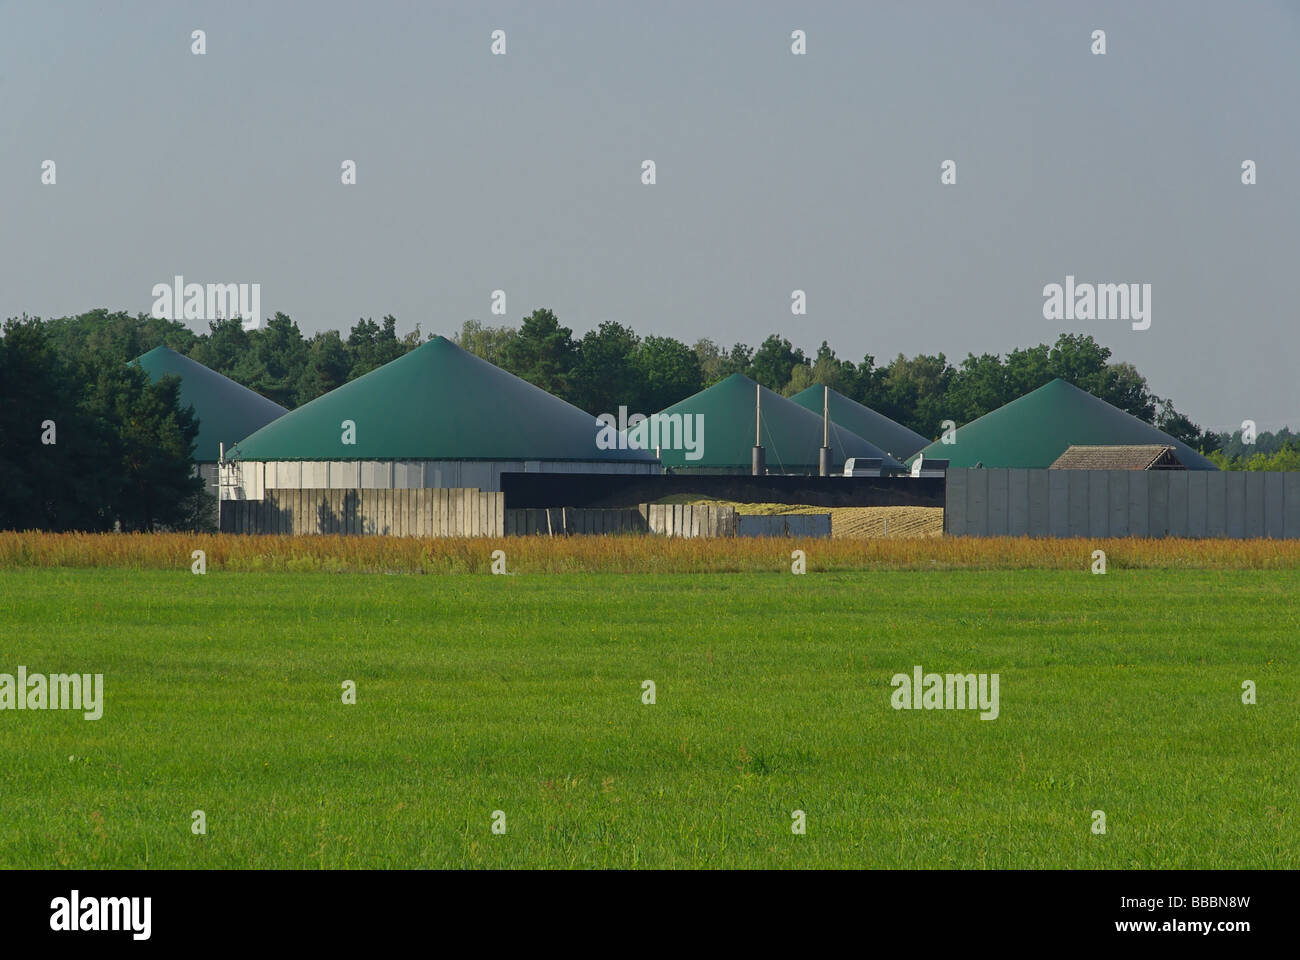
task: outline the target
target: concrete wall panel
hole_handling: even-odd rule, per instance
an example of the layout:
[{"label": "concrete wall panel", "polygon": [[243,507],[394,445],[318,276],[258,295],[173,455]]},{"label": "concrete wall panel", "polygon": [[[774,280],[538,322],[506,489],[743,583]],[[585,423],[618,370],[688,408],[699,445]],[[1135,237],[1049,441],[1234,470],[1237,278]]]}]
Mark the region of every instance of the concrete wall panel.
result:
[{"label": "concrete wall panel", "polygon": [[1207,494],[1207,537],[1227,537],[1227,472],[1206,472]]},{"label": "concrete wall panel", "polygon": [[1149,484],[1144,481],[1145,477],[1139,478],[1130,477],[1129,490],[1129,536],[1145,537],[1149,536]]},{"label": "concrete wall panel", "polygon": [[1045,537],[1050,535],[1050,497],[1049,470],[1028,470],[1029,507],[1028,528],[1029,535],[1035,537]]},{"label": "concrete wall panel", "polygon": [[1069,537],[1069,479],[1067,471],[1059,471],[1047,470],[1048,490],[1048,535],[1054,537]]},{"label": "concrete wall panel", "polygon": [[1168,477],[1168,535],[1172,537],[1187,537],[1189,528],[1189,481],[1190,471],[1162,471]]},{"label": "concrete wall panel", "polygon": [[1283,500],[1284,534],[1286,538],[1300,538],[1300,473],[1291,472],[1283,474]]},{"label": "concrete wall panel", "polygon": [[966,510],[969,470],[963,469],[948,470],[945,487],[944,532],[950,535],[963,535],[967,534],[966,523]]},{"label": "concrete wall panel", "polygon": [[1067,529],[1069,537],[1087,537],[1089,533],[1089,471],[1077,470],[1054,471],[1063,474],[1067,477],[1068,495],[1068,512]]},{"label": "concrete wall panel", "polygon": [[1264,536],[1265,524],[1265,472],[1244,472],[1246,487],[1244,521],[1245,536],[1249,538],[1260,538]]},{"label": "concrete wall panel", "polygon": [[1208,479],[1210,475],[1208,471],[1187,471],[1187,537],[1202,538],[1207,536],[1208,520]]},{"label": "concrete wall panel", "polygon": [[966,525],[967,532],[972,535],[983,536],[988,534],[989,513],[988,508],[988,470],[980,469],[970,469],[967,476],[967,502]]},{"label": "concrete wall panel", "polygon": [[1148,537],[1161,538],[1169,536],[1169,471],[1146,471],[1145,475],[1148,482]]},{"label": "concrete wall panel", "polygon": [[1264,496],[1264,526],[1263,535],[1273,539],[1281,539],[1285,537],[1284,511],[1284,474],[1280,472],[1268,472],[1263,475],[1265,479]]},{"label": "concrete wall panel", "polygon": [[1030,511],[1029,480],[1030,471],[1023,469],[1011,469],[1007,471],[1008,477],[1008,511],[1007,534],[1016,537],[1028,535],[1030,527],[1029,522]]},{"label": "concrete wall panel", "polygon": [[987,532],[989,536],[1005,536],[1009,534],[1009,469],[992,469],[983,471],[987,476],[988,521]]},{"label": "concrete wall panel", "polygon": [[1246,472],[1228,471],[1223,473],[1225,483],[1226,495],[1227,536],[1231,538],[1240,538],[1245,535],[1246,519]]},{"label": "concrete wall panel", "polygon": [[1088,536],[1096,538],[1109,536],[1109,472],[1104,470],[1088,470],[1087,474],[1088,486]]},{"label": "concrete wall panel", "polygon": [[1129,536],[1129,495],[1130,471],[1114,470],[1108,471],[1107,522],[1107,536],[1116,537]]}]

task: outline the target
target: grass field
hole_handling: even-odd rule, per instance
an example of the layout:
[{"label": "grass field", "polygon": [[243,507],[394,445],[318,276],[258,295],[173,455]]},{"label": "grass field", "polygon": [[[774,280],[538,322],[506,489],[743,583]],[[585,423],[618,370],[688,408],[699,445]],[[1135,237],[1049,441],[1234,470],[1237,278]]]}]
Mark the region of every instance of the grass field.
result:
[{"label": "grass field", "polygon": [[[1117,570],[1099,577],[1077,570],[697,574],[409,575],[88,569],[9,567],[0,571],[0,672],[103,672],[107,706],[97,722],[70,712],[0,711],[0,867],[31,867],[1292,867],[1300,866],[1299,570]],[[1000,673],[1000,717],[985,722],[973,711],[893,711],[889,677],[919,664],[927,671]],[[807,812],[807,835],[791,834],[791,811]],[[357,704],[341,704],[342,681],[357,682]],[[1258,704],[1242,705],[1242,681],[1257,683]],[[191,833],[192,811],[206,812],[207,835]],[[1092,834],[1092,810],[1105,811],[1107,834]],[[642,704],[643,680],[656,681],[657,703]],[[490,832],[494,810],[505,811],[506,833]]]}]

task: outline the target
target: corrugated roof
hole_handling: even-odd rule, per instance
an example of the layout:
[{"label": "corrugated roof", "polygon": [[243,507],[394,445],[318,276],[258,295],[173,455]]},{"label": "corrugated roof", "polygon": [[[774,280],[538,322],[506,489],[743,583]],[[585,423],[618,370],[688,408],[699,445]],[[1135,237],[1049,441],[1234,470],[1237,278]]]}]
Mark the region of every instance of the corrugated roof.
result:
[{"label": "corrugated roof", "polygon": [[[246,460],[508,460],[654,462],[653,453],[642,450],[604,450],[597,447],[598,424],[594,416],[471,354],[440,335],[393,361],[314,400],[241,441],[229,457]],[[342,443],[344,420],[355,423],[355,444]]]},{"label": "corrugated roof", "polygon": [[160,346],[130,362],[139,365],[154,382],[169,373],[181,379],[180,399],[181,405],[193,407],[199,421],[199,429],[195,451],[195,462],[214,462],[218,460],[220,444],[225,443],[228,448],[288,412],[285,408],[213,370],[164,346]]},{"label": "corrugated roof", "polygon": [[[827,404],[831,421],[854,433],[900,460],[911,456],[930,442],[927,438],[864,405],[845,396],[832,389]],[[804,407],[820,417],[823,410],[823,385],[814,385],[790,398],[792,402]]]},{"label": "corrugated roof", "polygon": [[[750,469],[755,435],[755,381],[740,374],[734,375],[661,411],[661,415],[698,414],[703,416],[704,430],[703,456],[697,460],[686,460],[684,450],[661,450],[663,466],[693,469]],[[762,443],[769,472],[817,473],[823,433],[821,417],[766,388],[761,386]],[[847,457],[880,457],[885,467],[900,468],[901,463],[873,444],[832,421],[830,431],[833,463],[841,467]]]},{"label": "corrugated roof", "polygon": [[1051,469],[1090,469],[1123,470],[1184,469],[1171,445],[1072,445],[1051,465]]},{"label": "corrugated roof", "polygon": [[1172,446],[1187,469],[1216,470],[1213,463],[1184,443],[1063,380],[1057,379],[957,429],[950,445],[937,440],[919,452],[926,457],[948,458],[951,468],[985,467],[1048,468],[1072,445],[1158,444]]}]

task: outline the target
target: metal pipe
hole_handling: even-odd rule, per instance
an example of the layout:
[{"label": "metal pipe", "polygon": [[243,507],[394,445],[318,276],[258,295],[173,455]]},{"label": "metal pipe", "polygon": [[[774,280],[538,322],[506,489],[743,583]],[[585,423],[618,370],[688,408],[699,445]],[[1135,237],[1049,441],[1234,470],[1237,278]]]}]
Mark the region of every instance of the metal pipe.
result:
[{"label": "metal pipe", "polygon": [[819,451],[819,474],[824,477],[830,475],[832,454],[829,442],[829,429],[828,400],[829,388],[824,385],[823,404],[823,444]]},{"label": "metal pipe", "polygon": [[829,447],[829,439],[828,398],[829,388],[824,386],[823,419],[823,447]]}]

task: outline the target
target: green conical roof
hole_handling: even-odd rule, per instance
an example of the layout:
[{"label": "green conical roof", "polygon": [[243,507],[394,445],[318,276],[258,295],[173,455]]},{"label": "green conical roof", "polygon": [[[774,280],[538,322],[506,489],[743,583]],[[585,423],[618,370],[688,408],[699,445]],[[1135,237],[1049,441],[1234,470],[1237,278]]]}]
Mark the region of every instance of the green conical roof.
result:
[{"label": "green conical roof", "polygon": [[[738,373],[734,375],[662,411],[660,415],[697,414],[703,415],[704,439],[701,460],[686,460],[684,450],[661,450],[662,465],[695,469],[750,469],[755,435],[755,381]],[[823,433],[822,417],[761,386],[762,438],[768,471],[792,473],[817,472]],[[832,422],[829,430],[833,463],[840,467],[848,457],[880,457],[886,467],[901,468],[901,463],[856,434]]]},{"label": "green conical roof", "polygon": [[[900,460],[911,456],[930,442],[927,438],[860,403],[830,389],[827,405],[831,422],[849,430]],[[792,402],[804,407],[820,417],[823,410],[823,393],[825,389],[822,385],[813,385],[790,398]]]},{"label": "green conical roof", "polygon": [[[595,417],[529,383],[469,353],[440,335],[397,359],[306,404],[243,440],[229,456],[245,460],[513,460],[654,462],[653,454],[640,449],[608,450],[597,447],[598,425]],[[343,444],[343,423],[350,419],[355,425],[355,444]]]},{"label": "green conical roof", "polygon": [[224,443],[228,449],[240,440],[287,413],[285,408],[236,382],[165,346],[160,346],[131,361],[143,369],[154,382],[169,373],[181,379],[180,396],[181,406],[192,406],[199,421],[199,429],[195,450],[195,461],[209,463],[218,461],[220,444]]},{"label": "green conical roof", "polygon": [[936,441],[919,452],[926,458],[948,459],[952,468],[974,467],[978,463],[988,468],[1048,468],[1071,445],[1163,444],[1175,447],[1178,459],[1189,469],[1217,470],[1211,461],[1171,436],[1063,380],[1057,379],[955,430],[953,444]]}]

